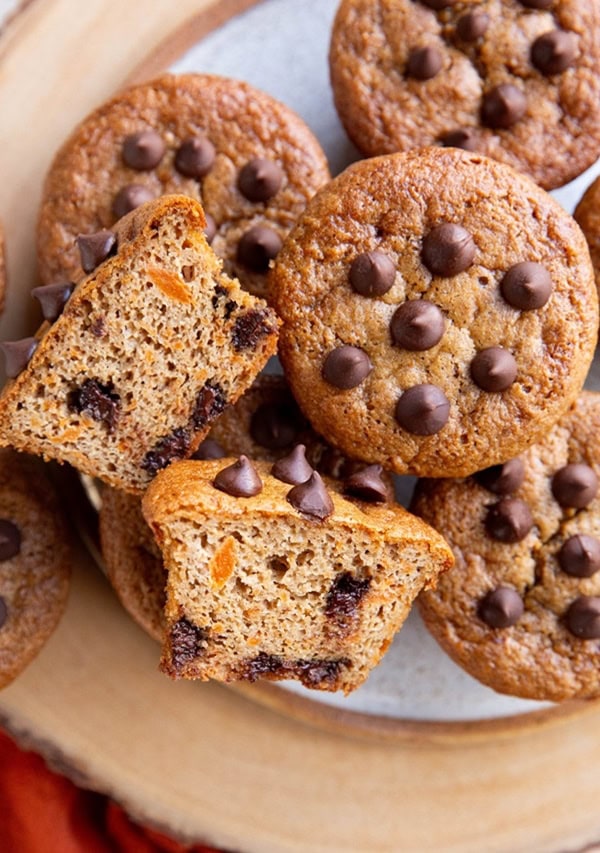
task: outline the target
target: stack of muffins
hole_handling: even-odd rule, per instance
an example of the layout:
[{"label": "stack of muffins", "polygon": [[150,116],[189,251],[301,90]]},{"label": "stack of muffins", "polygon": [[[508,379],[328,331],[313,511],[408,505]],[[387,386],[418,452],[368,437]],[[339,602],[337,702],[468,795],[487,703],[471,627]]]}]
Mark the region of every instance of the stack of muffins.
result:
[{"label": "stack of muffins", "polygon": [[[600,3],[343,0],[335,20],[330,56],[335,103],[349,135],[366,157],[331,181],[323,153],[309,129],[288,108],[243,83],[207,75],[170,75],[123,92],[83,121],[56,156],[44,188],[38,233],[43,325],[34,337],[2,344],[9,382],[0,401],[0,444],[72,465],[103,482],[100,530],[107,573],[128,612],[162,644],[161,670],[173,677],[222,680],[297,679],[310,688],[350,691],[360,685],[388,647],[416,599],[427,626],[446,651],[476,678],[502,692],[551,701],[600,695],[600,448],[600,396],[581,391],[595,351],[599,318],[594,271],[585,238],[576,222],[546,193],[584,171],[600,155]],[[413,474],[420,478],[409,514],[392,497],[391,474]],[[576,214],[592,246],[600,231],[592,187]],[[19,610],[6,593],[3,635],[12,643]],[[278,347],[284,376],[260,374]]]}]

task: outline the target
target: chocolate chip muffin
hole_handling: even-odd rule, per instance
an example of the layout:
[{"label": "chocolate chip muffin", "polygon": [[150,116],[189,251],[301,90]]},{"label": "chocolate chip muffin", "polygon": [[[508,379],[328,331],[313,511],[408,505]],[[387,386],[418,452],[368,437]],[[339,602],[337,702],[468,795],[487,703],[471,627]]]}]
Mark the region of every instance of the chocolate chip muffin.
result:
[{"label": "chocolate chip muffin", "polygon": [[370,156],[435,144],[459,147],[491,156],[524,172],[546,189],[562,186],[589,167],[600,155],[600,3],[564,0],[458,2],[448,0],[342,0],[334,25],[330,53],[331,78],[337,109],[350,137],[364,154]]},{"label": "chocolate chip muffin", "polygon": [[168,193],[183,193],[201,202],[207,215],[206,235],[228,274],[239,278],[244,288],[262,296],[270,260],[276,255],[287,232],[313,193],[329,179],[326,159],[315,137],[297,115],[273,98],[243,82],[210,75],[166,75],[151,82],[128,89],[94,111],[74,131],[57,154],[46,179],[38,223],[38,252],[40,276],[45,285],[65,280],[78,281],[83,272],[75,245],[76,236],[111,228],[116,220],[142,203]]},{"label": "chocolate chip muffin", "polygon": [[597,178],[588,188],[579,202],[574,213],[574,217],[582,229],[588,244],[597,286],[600,292],[600,178]]},{"label": "chocolate chip muffin", "polygon": [[542,436],[566,410],[580,390],[595,349],[598,317],[597,296],[587,247],[577,224],[550,196],[510,168],[482,156],[453,149],[431,148],[358,162],[316,195],[288,238],[273,271],[273,304],[284,322],[280,338],[280,356],[295,397],[314,428],[345,453],[394,471],[422,476],[462,476],[513,457]]},{"label": "chocolate chip muffin", "polygon": [[476,678],[498,691],[534,699],[555,701],[600,696],[600,496],[597,489],[600,472],[600,395],[585,391],[557,425],[538,443],[519,457],[464,480],[420,481],[412,509],[439,530],[452,547],[456,560],[455,569],[440,579],[438,587],[423,594],[418,603],[429,630],[452,658]]},{"label": "chocolate chip muffin", "polygon": [[[308,465],[305,469],[308,477],[313,466],[322,473],[342,479],[344,490],[357,497],[381,503],[393,497],[392,479],[375,466],[367,467],[344,457],[316,435],[302,415],[283,376],[260,375],[240,399],[218,416],[208,436],[199,446],[192,458],[202,460],[246,455],[259,460],[274,462],[290,455],[295,447],[295,465],[301,464],[303,455]],[[99,515],[101,546],[107,575],[122,605],[140,626],[155,639],[162,640],[164,617],[166,575],[160,552],[142,515],[140,498],[105,486],[102,491],[102,503]],[[298,452],[298,444],[305,449]]]},{"label": "chocolate chip muffin", "polygon": [[202,235],[206,221],[199,203],[185,196],[164,196],[137,209],[120,221],[115,231],[102,231],[79,239],[82,266],[92,273],[81,282],[52,326],[48,320],[37,337],[3,344],[10,381],[0,400],[0,443],[69,463],[80,470],[128,492],[141,492],[156,472],[178,458],[189,457],[209,430],[211,421],[247,389],[276,348],[278,321],[273,311],[222,273],[221,264]]},{"label": "chocolate chip muffin", "polygon": [[277,463],[251,462],[247,458],[181,462],[158,475],[143,497],[143,512],[161,548],[168,571],[165,639],[161,667],[170,677],[221,680],[296,679],[313,689],[350,691],[358,687],[389,646],[418,592],[453,564],[451,552],[439,534],[395,504],[366,502],[364,493],[356,502],[341,495],[342,486],[306,470],[306,462],[293,453]]},{"label": "chocolate chip muffin", "polygon": [[4,687],[17,677],[39,652],[58,624],[66,606],[69,587],[70,569],[69,539],[57,498],[40,465],[30,458],[7,450],[0,450],[0,687]]}]

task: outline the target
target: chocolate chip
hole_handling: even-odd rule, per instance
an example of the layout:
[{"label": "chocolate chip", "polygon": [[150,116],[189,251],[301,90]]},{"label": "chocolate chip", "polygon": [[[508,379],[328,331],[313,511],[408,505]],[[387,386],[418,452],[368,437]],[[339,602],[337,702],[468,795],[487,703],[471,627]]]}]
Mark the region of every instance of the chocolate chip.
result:
[{"label": "chocolate chip", "polygon": [[334,505],[322,479],[318,473],[313,471],[309,479],[305,482],[294,486],[288,493],[286,497],[288,501],[295,509],[304,514],[322,520],[326,519],[334,512]]},{"label": "chocolate chip", "polygon": [[208,631],[196,626],[187,619],[181,618],[170,628],[169,641],[172,667],[177,672],[181,672],[185,666],[193,662],[204,653],[209,636]]},{"label": "chocolate chip", "polygon": [[378,464],[373,464],[362,469],[351,475],[344,483],[344,494],[358,498],[365,501],[375,503],[383,503],[391,499],[390,489],[382,477],[382,466]]},{"label": "chocolate chip", "polygon": [[478,617],[490,627],[495,628],[505,628],[515,625],[521,617],[524,611],[524,604],[522,598],[513,588],[501,586],[485,595],[478,604]]},{"label": "chocolate chip", "polygon": [[270,450],[281,450],[290,446],[294,443],[305,425],[304,420],[294,400],[290,397],[288,402],[266,403],[259,407],[252,416],[250,423],[250,434],[253,440],[260,446]]},{"label": "chocolate chip", "polygon": [[362,600],[369,589],[371,582],[371,578],[357,578],[347,571],[336,577],[328,592],[325,605],[325,614],[327,618],[337,619],[350,617],[355,614]]},{"label": "chocolate chip", "polygon": [[576,534],[565,541],[558,553],[558,561],[562,570],[573,577],[585,578],[593,576],[600,568],[600,542],[597,538],[584,534]]},{"label": "chocolate chip", "polygon": [[514,492],[522,485],[525,475],[525,467],[523,461],[519,458],[515,458],[504,463],[492,466],[475,474],[475,478],[477,482],[489,491],[495,494],[502,495],[510,494]]},{"label": "chocolate chip", "polygon": [[96,421],[104,423],[108,426],[108,430],[112,433],[115,429],[120,411],[120,396],[114,392],[113,383],[103,384],[95,379],[86,379],[80,387],[69,392],[67,396],[67,405],[70,410],[79,414],[84,413]]},{"label": "chocolate chip", "polygon": [[112,212],[116,219],[120,219],[128,213],[145,203],[154,199],[155,195],[148,187],[138,184],[129,184],[120,189],[113,200],[112,207]]},{"label": "chocolate chip", "polygon": [[14,341],[8,341],[0,342],[0,350],[3,353],[5,361],[5,373],[8,378],[15,378],[25,369],[29,362],[38,345],[38,340],[33,337],[29,337]]},{"label": "chocolate chip", "polygon": [[21,534],[19,528],[12,521],[5,519],[0,519],[0,562],[8,560],[15,556],[20,552],[21,546]]},{"label": "chocolate chip", "polygon": [[452,223],[442,223],[431,230],[425,237],[423,241],[422,256],[423,263],[432,274],[446,277],[453,276],[467,269],[472,264],[475,253],[475,245],[471,234],[462,226]]},{"label": "chocolate chip", "polygon": [[490,17],[484,10],[477,9],[473,11],[465,14],[458,19],[456,26],[456,31],[459,38],[466,42],[471,42],[475,41],[485,34],[490,24]]},{"label": "chocolate chip", "polygon": [[213,240],[216,235],[217,229],[215,221],[213,217],[209,214],[205,212],[206,225],[204,229],[204,234],[208,243],[211,244]]},{"label": "chocolate chip", "polygon": [[202,135],[194,136],[184,140],[176,152],[174,164],[177,171],[184,176],[199,179],[205,176],[211,169],[214,163],[216,154],[214,146],[208,138]]},{"label": "chocolate chip", "polygon": [[393,343],[397,346],[413,351],[424,351],[431,348],[437,344],[443,336],[445,328],[445,321],[441,310],[434,304],[425,300],[410,300],[401,305],[395,312],[390,323],[390,330]]},{"label": "chocolate chip", "polygon": [[161,438],[154,446],[151,450],[147,452],[141,464],[142,469],[153,475],[169,465],[172,461],[184,458],[188,454],[190,443],[190,436],[188,430],[183,427],[178,427],[172,433]]},{"label": "chocolate chip", "polygon": [[231,338],[234,349],[238,352],[255,347],[261,339],[276,331],[276,327],[272,321],[269,311],[265,309],[251,309],[236,317],[231,333]]},{"label": "chocolate chip", "polygon": [[483,390],[490,392],[500,392],[505,390],[513,384],[517,375],[517,364],[512,354],[502,347],[490,347],[478,352],[471,362],[470,369],[470,375],[476,385]]},{"label": "chocolate chip", "polygon": [[237,250],[237,261],[250,270],[259,273],[266,273],[269,268],[269,264],[278,254],[282,246],[282,241],[278,233],[270,227],[262,225],[256,225],[249,229],[241,238]]},{"label": "chocolate chip", "polygon": [[247,456],[241,455],[237,461],[231,465],[221,470],[216,476],[213,482],[213,486],[231,496],[236,497],[252,497],[257,495],[262,491],[263,485],[261,480],[255,468]]},{"label": "chocolate chip", "polygon": [[336,660],[298,660],[292,665],[288,667],[289,671],[294,673],[300,680],[305,687],[312,688],[325,684],[331,685],[336,682],[339,677],[341,669],[350,665],[350,660],[346,658]]},{"label": "chocolate chip", "polygon": [[410,51],[407,62],[406,71],[407,76],[419,80],[425,80],[433,78],[438,74],[442,67],[443,62],[441,52],[435,47],[430,45],[425,47],[414,48]]},{"label": "chocolate chip", "polygon": [[488,91],[483,98],[481,112],[482,124],[495,129],[505,129],[510,127],[522,118],[527,109],[527,100],[522,90],[511,84],[501,84]]},{"label": "chocolate chip", "polygon": [[403,429],[415,435],[432,435],[440,431],[448,421],[450,409],[450,404],[444,393],[439,387],[429,384],[420,384],[407,389],[400,398],[396,406],[395,415],[396,420]]},{"label": "chocolate chip", "polygon": [[549,272],[543,265],[533,262],[521,262],[511,267],[504,276],[500,285],[502,295],[506,302],[512,306],[521,310],[533,310],[543,307],[549,299],[553,289],[553,284]]},{"label": "chocolate chip", "polygon": [[109,257],[117,252],[117,243],[115,234],[109,230],[103,230],[89,235],[80,235],[76,238],[75,242],[79,250],[81,266],[84,272],[89,274],[99,265]]},{"label": "chocolate chip", "polygon": [[138,171],[150,171],[160,164],[165,152],[165,143],[159,134],[152,130],[145,130],[127,136],[123,142],[122,157],[124,164]]},{"label": "chocolate chip", "polygon": [[58,318],[62,312],[66,303],[73,291],[75,285],[70,282],[61,282],[34,288],[31,292],[32,297],[38,300],[41,308],[43,319],[51,323]]},{"label": "chocolate chip", "polygon": [[563,72],[573,63],[577,53],[577,46],[576,39],[573,33],[558,29],[554,29],[536,38],[531,47],[531,62],[544,76],[549,76]]},{"label": "chocolate chip", "polygon": [[565,620],[568,630],[575,636],[580,639],[600,639],[600,597],[588,596],[579,596],[569,607],[565,615]]},{"label": "chocolate chip", "polygon": [[324,380],[338,389],[347,390],[356,387],[362,383],[372,371],[373,366],[366,352],[360,348],[348,345],[343,345],[333,350],[327,355],[323,364],[322,373]]},{"label": "chocolate chip", "polygon": [[210,460],[224,458],[227,454],[223,448],[215,439],[207,438],[199,445],[196,451],[192,454],[191,458],[197,460]]},{"label": "chocolate chip", "polygon": [[224,391],[218,383],[211,381],[207,381],[197,394],[193,411],[191,417],[191,422],[195,430],[200,430],[205,426],[225,409],[227,403],[227,399]]},{"label": "chocolate chip", "polygon": [[262,676],[275,675],[281,674],[286,668],[283,659],[278,656],[268,654],[264,652],[260,652],[256,657],[244,662],[239,675],[241,679],[253,682]]},{"label": "chocolate chip", "polygon": [[487,534],[493,539],[506,544],[512,544],[522,541],[533,527],[533,519],[528,505],[521,499],[507,497],[488,508],[484,524]]},{"label": "chocolate chip", "polygon": [[521,4],[522,5],[528,8],[539,9],[546,9],[550,8],[553,4],[555,0],[520,0]]},{"label": "chocolate chip", "polygon": [[313,472],[313,470],[306,458],[306,448],[304,444],[299,444],[294,447],[290,453],[276,462],[271,469],[272,476],[281,481],[288,484],[295,485],[301,484],[307,481]]},{"label": "chocolate chip", "polygon": [[281,187],[283,180],[283,172],[279,165],[266,158],[253,158],[240,171],[238,178],[238,189],[250,202],[265,202],[275,196]]},{"label": "chocolate chip", "polygon": [[349,280],[354,291],[366,297],[380,296],[385,294],[393,286],[396,273],[396,268],[392,260],[384,253],[376,251],[359,254],[355,259],[350,267]]},{"label": "chocolate chip", "polygon": [[96,337],[103,337],[106,333],[106,327],[105,318],[101,315],[95,318],[92,322],[90,326],[90,330],[92,334]]},{"label": "chocolate chip", "polygon": [[476,151],[478,147],[476,134],[470,129],[456,129],[445,134],[440,137],[440,142],[447,147],[454,147],[469,151]]},{"label": "chocolate chip", "polygon": [[4,598],[0,595],[0,628],[2,628],[6,623],[8,616],[8,608]]},{"label": "chocolate chip", "polygon": [[564,507],[579,508],[584,508],[594,500],[598,491],[598,479],[593,469],[587,465],[574,463],[566,465],[555,473],[552,480],[552,493],[559,504]]},{"label": "chocolate chip", "polygon": [[428,7],[437,11],[438,11],[451,6],[460,1],[458,0],[421,0],[422,3]]}]

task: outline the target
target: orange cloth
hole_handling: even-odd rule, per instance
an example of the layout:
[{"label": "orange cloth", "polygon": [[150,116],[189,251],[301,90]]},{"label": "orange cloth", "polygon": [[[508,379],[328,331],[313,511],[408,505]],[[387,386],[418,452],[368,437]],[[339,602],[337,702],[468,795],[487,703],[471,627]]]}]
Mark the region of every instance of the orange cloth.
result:
[{"label": "orange cloth", "polygon": [[7,735],[0,731],[0,848],[3,853],[46,853],[50,850],[62,853],[161,853],[217,853],[211,848],[201,846],[185,847],[161,834],[137,825],[113,802],[101,795],[79,789],[64,777],[49,770],[41,757],[34,753],[21,751]]}]

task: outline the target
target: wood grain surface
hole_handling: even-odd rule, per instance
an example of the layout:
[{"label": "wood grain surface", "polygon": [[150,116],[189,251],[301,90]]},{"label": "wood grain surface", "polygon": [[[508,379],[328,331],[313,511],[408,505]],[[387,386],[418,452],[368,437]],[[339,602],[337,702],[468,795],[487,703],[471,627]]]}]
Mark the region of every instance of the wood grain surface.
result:
[{"label": "wood grain surface", "polygon": [[[86,551],[79,549],[74,560],[74,583],[66,618],[39,657],[15,683],[0,694],[0,719],[21,741],[41,751],[51,763],[81,783],[114,796],[137,817],[188,840],[203,839],[234,850],[284,853],[294,851],[460,851],[553,851],[582,849],[600,838],[600,707],[589,704],[507,726],[406,726],[401,737],[341,725],[340,717],[320,729],[272,710],[220,686],[170,682],[157,672],[157,647],[125,615]],[[130,78],[157,72],[192,40],[250,2],[115,0],[35,0],[11,23],[0,39],[0,176],[0,214],[6,226],[10,280],[8,307],[0,328],[3,339],[30,332],[27,291],[35,279],[33,231],[42,178],[57,147],[78,119]],[[303,709],[296,716],[321,726],[324,722]],[[182,24],[194,13],[194,24]],[[177,34],[164,42],[168,30]]]}]

